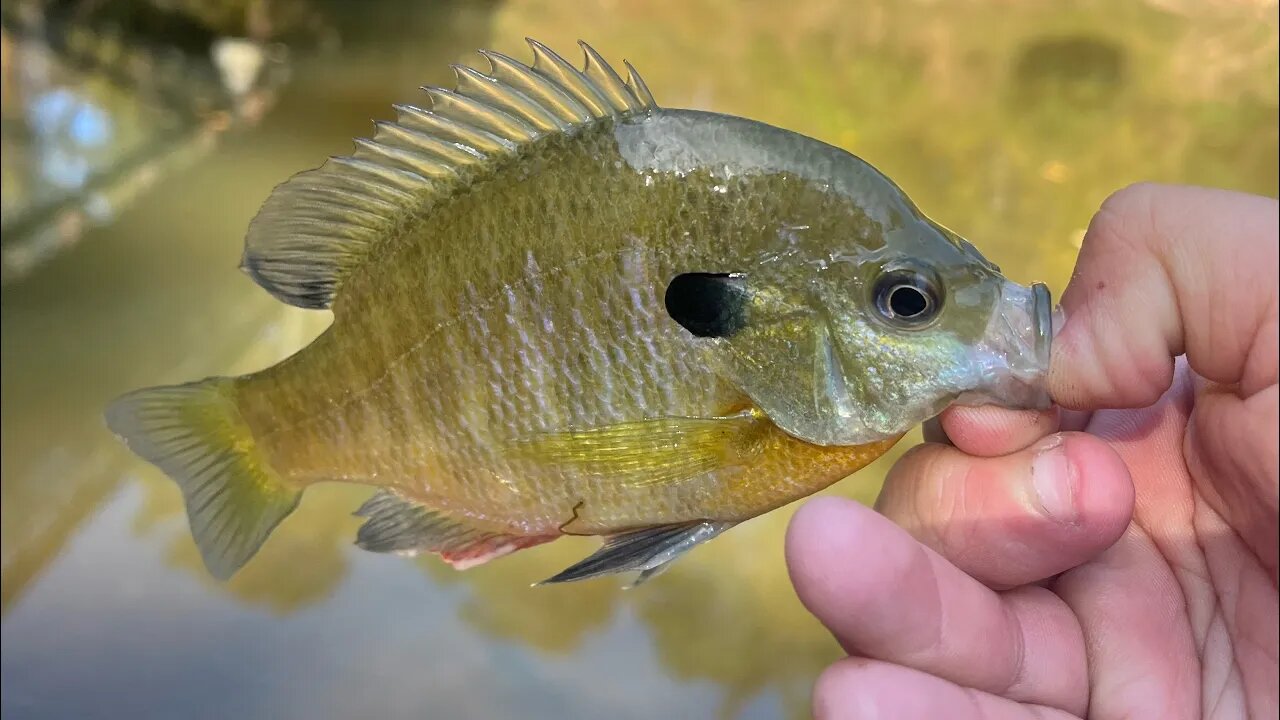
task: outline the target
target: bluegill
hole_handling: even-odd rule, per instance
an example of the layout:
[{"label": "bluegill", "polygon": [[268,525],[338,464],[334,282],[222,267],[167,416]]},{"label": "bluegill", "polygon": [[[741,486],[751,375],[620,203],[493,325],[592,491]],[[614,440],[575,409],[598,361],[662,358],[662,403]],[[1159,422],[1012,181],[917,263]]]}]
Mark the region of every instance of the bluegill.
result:
[{"label": "bluegill", "polygon": [[532,40],[532,65],[487,51],[488,73],[457,65],[456,89],[426,88],[430,109],[404,105],[353,151],[277,186],[249,227],[242,267],[259,285],[286,304],[333,311],[333,323],[314,343],[281,363],[251,375],[140,390],[114,402],[107,423],[134,451],[178,481],[202,558],[215,577],[227,578],[250,558],[313,482],[341,481],[380,488],[357,513],[367,518],[356,540],[366,550],[412,554],[432,551],[459,569],[567,535],[604,535],[603,548],[548,582],[627,572],[643,582],[683,553],[734,525],[825,488],[882,455],[910,428],[954,402],[1042,406],[1050,337],[1049,292],[1008,282],[969,242],[925,217],[890,180],[861,159],[822,142],[750,120],[707,112],[661,108],[629,63],[626,81],[586,44],[583,70]]}]

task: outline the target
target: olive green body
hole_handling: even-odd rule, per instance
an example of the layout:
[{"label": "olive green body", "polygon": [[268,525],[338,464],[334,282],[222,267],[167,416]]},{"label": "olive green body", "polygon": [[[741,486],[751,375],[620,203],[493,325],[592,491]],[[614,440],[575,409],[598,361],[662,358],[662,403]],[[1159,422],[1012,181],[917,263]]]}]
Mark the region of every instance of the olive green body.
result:
[{"label": "olive green body", "polygon": [[312,482],[354,482],[383,488],[360,507],[359,547],[378,552],[433,552],[460,569],[571,533],[610,536],[598,552],[547,580],[557,583],[634,570],[640,583],[692,548],[742,521],[814,493],[878,458],[909,429],[955,401],[1041,408],[1051,326],[1048,290],[1011,284],[966,241],[925,217],[900,189],[872,166],[842,149],[760,122],[707,112],[662,109],[630,65],[625,80],[585,43],[581,70],[534,40],[532,65],[487,51],[488,73],[457,65],[455,90],[427,87],[430,110],[403,104],[350,154],[295,176],[275,189],[248,227],[241,267],[262,288],[290,306],[333,310],[333,325],[307,349],[255,375],[141,389],[113,401],[106,422],[135,452],[168,473],[183,491],[193,536],[211,573],[225,579],[249,560]]},{"label": "olive green body", "polygon": [[[713,166],[692,171],[636,167],[633,147],[621,148],[615,120],[601,120],[572,134],[543,137],[388,237],[345,282],[335,302],[333,327],[295,357],[236,383],[239,410],[275,471],[297,487],[320,481],[349,481],[389,487],[479,527],[530,535],[561,531],[592,534],[697,519],[744,520],[814,492],[862,467],[892,445],[896,434],[859,447],[822,447],[796,439],[766,421],[755,431],[753,461],[674,482],[626,484],[597,469],[542,463],[514,451],[523,442],[541,435],[661,418],[718,417],[750,406],[751,400],[734,382],[717,339],[695,338],[664,312],[663,291],[673,276],[690,271],[730,272],[762,267],[795,242],[787,223],[803,226],[804,244],[864,251],[883,245],[882,225],[847,195],[811,178],[769,169],[742,174]],[[822,162],[834,148],[750,122],[752,133],[767,129],[787,163]],[[618,121],[622,125],[652,123],[683,111],[659,111]],[[706,122],[748,123],[703,113],[683,113]],[[890,185],[866,166],[866,182]]]}]

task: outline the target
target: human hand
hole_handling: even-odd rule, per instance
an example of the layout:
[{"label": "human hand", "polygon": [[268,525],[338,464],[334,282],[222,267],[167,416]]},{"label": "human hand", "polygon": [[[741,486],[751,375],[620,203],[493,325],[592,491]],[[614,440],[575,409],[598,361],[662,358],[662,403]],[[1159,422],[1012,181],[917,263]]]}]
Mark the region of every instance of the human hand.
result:
[{"label": "human hand", "polygon": [[915,447],[892,469],[874,512],[846,499],[816,498],[798,511],[787,534],[787,558],[798,595],[851,655],[828,668],[814,688],[816,718],[1142,718],[1276,717],[1278,703],[1277,501],[1279,476],[1277,405],[1277,204],[1275,200],[1199,188],[1138,185],[1111,196],[1090,225],[1073,278],[1061,301],[1068,319],[1056,339],[1048,386],[1063,411],[1017,412],[988,407],[949,410],[927,435],[944,441]]}]

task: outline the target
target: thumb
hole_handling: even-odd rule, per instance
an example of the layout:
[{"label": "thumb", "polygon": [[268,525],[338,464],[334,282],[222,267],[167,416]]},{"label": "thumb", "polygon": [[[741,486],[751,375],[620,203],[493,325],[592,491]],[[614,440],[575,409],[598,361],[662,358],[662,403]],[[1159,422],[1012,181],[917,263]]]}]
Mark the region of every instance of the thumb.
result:
[{"label": "thumb", "polygon": [[1140,407],[1153,404],[1172,383],[1175,357],[1185,353],[1193,370],[1214,382],[1238,387],[1241,395],[1246,397],[1277,380],[1277,201],[1267,198],[1204,188],[1139,184],[1113,194],[1090,222],[1073,277],[1061,299],[1067,322],[1055,339],[1049,379],[1049,391],[1060,405],[1074,409]]}]

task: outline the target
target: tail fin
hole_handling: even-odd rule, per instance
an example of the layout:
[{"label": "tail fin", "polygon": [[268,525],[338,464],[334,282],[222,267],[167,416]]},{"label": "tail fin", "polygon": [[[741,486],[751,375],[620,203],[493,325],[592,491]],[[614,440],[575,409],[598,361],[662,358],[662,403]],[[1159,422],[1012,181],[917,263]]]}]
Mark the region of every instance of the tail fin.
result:
[{"label": "tail fin", "polygon": [[191,531],[208,570],[221,581],[230,577],[254,555],[278,523],[296,507],[302,490],[286,484],[270,467],[235,405],[233,379],[212,378],[184,385],[149,388],[130,393],[114,401],[106,412],[107,425],[139,456],[157,466],[178,483],[183,493]]}]

